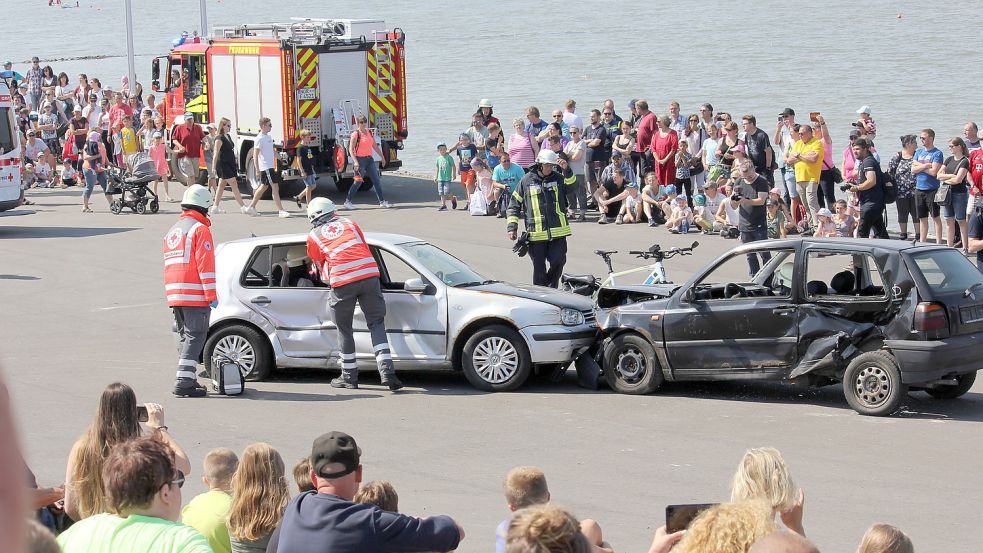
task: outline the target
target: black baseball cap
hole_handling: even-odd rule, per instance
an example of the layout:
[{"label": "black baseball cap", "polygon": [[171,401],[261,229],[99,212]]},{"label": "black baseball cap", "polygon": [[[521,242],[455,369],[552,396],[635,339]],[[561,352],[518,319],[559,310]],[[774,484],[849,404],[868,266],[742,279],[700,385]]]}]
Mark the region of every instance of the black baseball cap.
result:
[{"label": "black baseball cap", "polygon": [[791,108],[787,107],[778,115],[783,116],[794,116],[795,114],[794,110]]},{"label": "black baseball cap", "polygon": [[313,442],[310,464],[315,473],[321,478],[332,479],[342,477],[353,472],[359,467],[361,451],[353,437],[342,432],[334,431],[322,435]]}]

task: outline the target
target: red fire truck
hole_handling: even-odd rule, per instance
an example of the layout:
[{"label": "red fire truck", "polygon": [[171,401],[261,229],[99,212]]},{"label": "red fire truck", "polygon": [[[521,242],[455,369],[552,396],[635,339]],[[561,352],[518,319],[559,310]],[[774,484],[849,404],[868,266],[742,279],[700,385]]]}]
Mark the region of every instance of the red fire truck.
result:
[{"label": "red fire truck", "polygon": [[[153,59],[152,71],[153,89],[164,94],[164,116],[169,128],[182,122],[181,115],[191,112],[201,124],[227,118],[231,121],[231,135],[236,144],[241,172],[252,185],[258,185],[251,158],[254,139],[259,131],[259,117],[270,117],[278,158],[278,171],[285,182],[300,176],[291,166],[302,128],[310,130],[315,138],[318,175],[331,175],[340,191],[347,191],[354,179],[354,163],[347,151],[347,139],[355,125],[355,115],[365,114],[384,156],[375,155],[382,170],[393,170],[402,166],[397,154],[408,134],[407,125],[404,36],[400,29],[388,29],[382,20],[328,19],[296,19],[286,23],[214,26],[210,37],[178,39],[169,55]],[[197,174],[197,170],[172,160],[172,171],[179,176]]]}]

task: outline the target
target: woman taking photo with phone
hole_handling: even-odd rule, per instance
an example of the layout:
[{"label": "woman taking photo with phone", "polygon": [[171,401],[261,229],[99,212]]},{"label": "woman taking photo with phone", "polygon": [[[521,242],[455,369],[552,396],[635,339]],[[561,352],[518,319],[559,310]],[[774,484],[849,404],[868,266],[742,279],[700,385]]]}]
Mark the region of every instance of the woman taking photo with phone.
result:
[{"label": "woman taking photo with phone", "polygon": [[106,511],[107,505],[105,498],[102,474],[103,465],[114,445],[145,434],[139,423],[145,422],[149,433],[155,434],[174,451],[176,468],[187,476],[191,471],[191,465],[185,452],[170,435],[164,420],[163,408],[159,404],[151,403],[138,407],[133,389],[123,383],[113,383],[108,386],[102,394],[94,419],[84,434],[73,446],[68,458],[65,480],[65,512],[75,521]]}]

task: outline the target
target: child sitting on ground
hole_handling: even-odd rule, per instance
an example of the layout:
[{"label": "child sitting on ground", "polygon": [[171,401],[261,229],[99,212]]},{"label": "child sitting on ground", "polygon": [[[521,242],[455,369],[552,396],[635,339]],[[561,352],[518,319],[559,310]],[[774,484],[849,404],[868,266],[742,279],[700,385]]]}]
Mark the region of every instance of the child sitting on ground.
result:
[{"label": "child sitting on ground", "polygon": [[642,198],[642,209],[649,226],[654,227],[665,222],[665,218],[660,205],[659,206],[661,189],[657,182],[657,174],[653,171],[648,171],[643,178],[644,185],[641,191],[640,197]]},{"label": "child sitting on ground", "polygon": [[706,204],[707,200],[705,194],[698,194],[694,196],[693,220],[694,224],[702,230],[703,234],[709,234],[713,229],[713,216],[714,212],[712,208],[708,208]]},{"label": "child sitting on ground", "polygon": [[193,498],[182,510],[182,523],[194,528],[204,536],[214,551],[231,551],[231,543],[227,528],[226,519],[231,507],[231,483],[238,466],[238,458],[234,452],[226,448],[215,448],[205,456],[202,480],[208,491]]},{"label": "child sitting on ground", "polygon": [[616,219],[616,224],[628,223],[628,224],[641,222],[643,215],[641,206],[643,202],[636,183],[631,182],[625,185],[625,197],[623,200],[621,209]]},{"label": "child sitting on ground", "polygon": [[833,214],[828,208],[821,208],[816,212],[817,226],[814,236],[822,238],[825,237],[836,237],[837,233],[836,226],[832,220]]},{"label": "child sitting on ground", "polygon": [[74,162],[69,158],[65,158],[63,161],[63,169],[61,175],[61,183],[63,188],[76,185],[78,178],[82,176],[74,167]]},{"label": "child sitting on ground", "polygon": [[371,481],[362,485],[353,497],[353,502],[361,504],[371,504],[376,506],[384,511],[398,513],[398,495],[391,483],[387,481],[381,480],[379,481]]},{"label": "child sitting on ground", "polygon": [[691,225],[693,224],[693,211],[688,205],[688,201],[686,195],[677,195],[674,199],[674,204],[673,209],[670,215],[667,219],[667,227],[670,233],[677,234],[687,234]]},{"label": "child sitting on ground", "polygon": [[677,196],[677,187],[674,185],[660,185],[659,194],[657,197],[658,205],[662,212],[665,220],[668,221],[672,215],[675,204],[675,199]]},{"label": "child sitting on ground", "polygon": [[[544,472],[536,467],[518,467],[513,469],[507,474],[504,485],[504,491],[508,510],[512,513],[528,507],[550,503],[550,496]],[[608,553],[612,551],[609,544],[603,541],[602,530],[595,520],[588,519],[580,521],[581,532],[588,540],[594,553]],[[496,529],[496,553],[505,553],[508,529],[512,519],[511,515],[501,522]]]},{"label": "child sitting on ground", "polygon": [[38,154],[34,167],[36,178],[36,186],[40,188],[46,188],[51,187],[54,183],[54,171],[47,161],[47,156],[45,152],[42,152]]},{"label": "child sitting on ground", "polygon": [[768,238],[774,239],[779,238],[786,238],[785,217],[778,202],[770,197],[766,202],[766,217]]},{"label": "child sitting on ground", "polygon": [[293,476],[299,493],[302,493],[310,491],[316,491],[310,476],[311,471],[309,458],[305,457],[296,463],[292,470]]}]

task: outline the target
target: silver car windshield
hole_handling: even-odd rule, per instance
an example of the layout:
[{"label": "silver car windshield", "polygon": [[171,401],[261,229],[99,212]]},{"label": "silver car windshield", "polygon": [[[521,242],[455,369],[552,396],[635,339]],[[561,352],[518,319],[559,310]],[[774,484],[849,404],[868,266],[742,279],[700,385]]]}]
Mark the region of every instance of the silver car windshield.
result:
[{"label": "silver car windshield", "polygon": [[400,247],[421,265],[431,272],[447,285],[456,287],[477,285],[492,282],[474,271],[460,260],[429,243],[417,243],[413,244],[405,244]]}]

